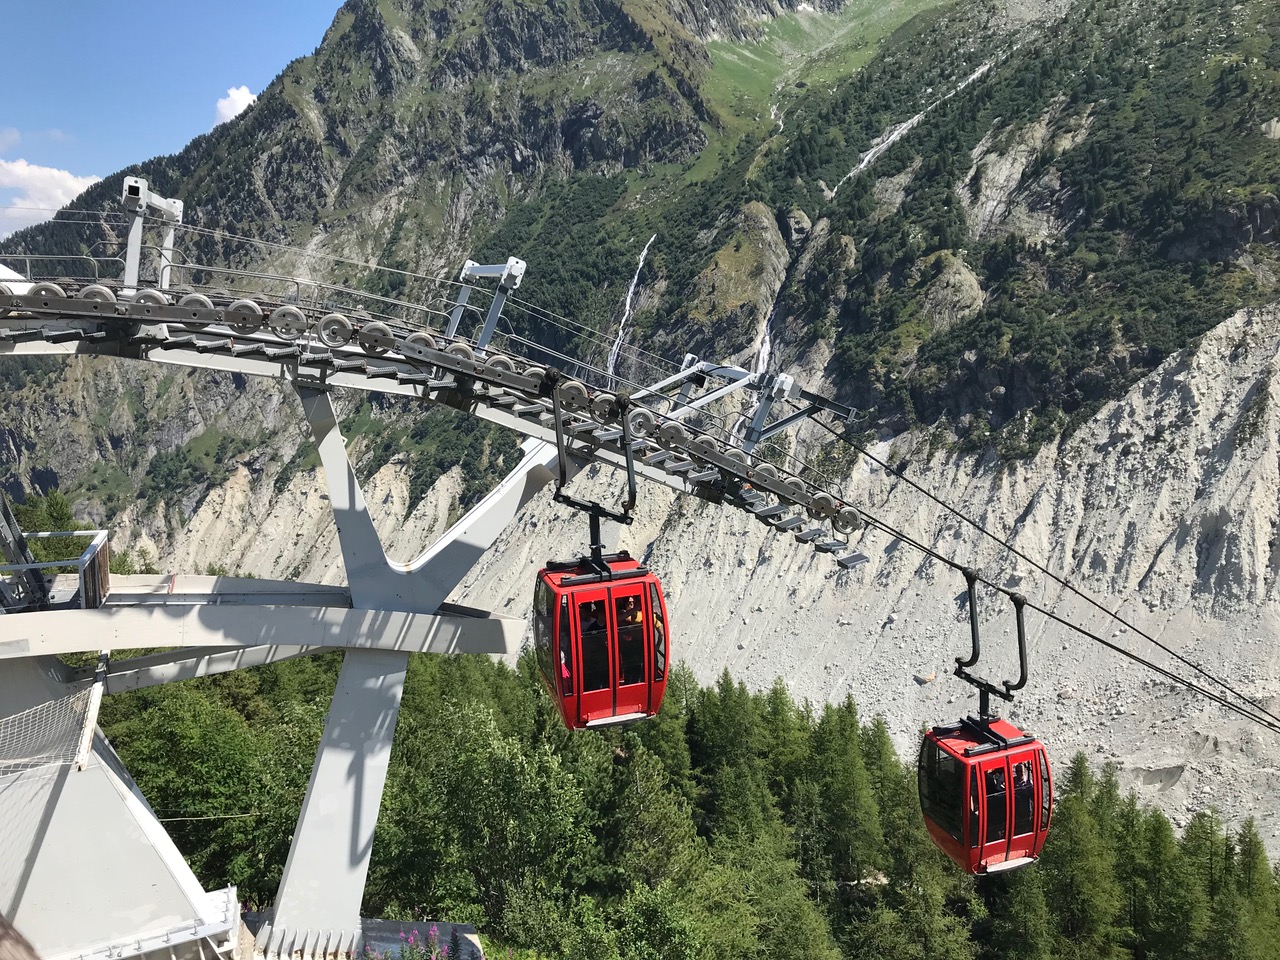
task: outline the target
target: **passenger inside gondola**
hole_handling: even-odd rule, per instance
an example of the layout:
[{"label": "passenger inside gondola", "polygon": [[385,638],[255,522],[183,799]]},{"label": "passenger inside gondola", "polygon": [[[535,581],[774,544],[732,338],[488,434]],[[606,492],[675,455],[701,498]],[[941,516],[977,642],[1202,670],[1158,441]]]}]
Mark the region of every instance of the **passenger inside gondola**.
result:
[{"label": "passenger inside gondola", "polygon": [[971,847],[979,847],[982,841],[981,835],[980,802],[977,768],[970,768],[970,782],[969,786],[970,808],[970,821],[969,834]]},{"label": "passenger inside gondola", "polygon": [[1034,789],[1029,760],[1013,765],[1014,835],[1019,836],[1032,832],[1034,825]]},{"label": "passenger inside gondola", "polygon": [[1007,820],[1005,776],[1002,767],[986,772],[986,807],[987,823],[986,844],[1006,839]]},{"label": "passenger inside gondola", "polygon": [[643,615],[635,596],[631,595],[620,599],[616,603],[619,628],[619,654],[621,674],[621,684],[625,685],[643,683],[645,679],[644,662]]},{"label": "passenger inside gondola", "polygon": [[649,590],[651,608],[653,620],[654,679],[664,681],[666,673],[666,648],[665,627],[662,604],[656,584],[651,584]]},{"label": "passenger inside gondola", "polygon": [[609,688],[609,659],[607,627],[603,603],[597,601],[582,603],[579,608],[582,643],[583,685],[584,692]]}]

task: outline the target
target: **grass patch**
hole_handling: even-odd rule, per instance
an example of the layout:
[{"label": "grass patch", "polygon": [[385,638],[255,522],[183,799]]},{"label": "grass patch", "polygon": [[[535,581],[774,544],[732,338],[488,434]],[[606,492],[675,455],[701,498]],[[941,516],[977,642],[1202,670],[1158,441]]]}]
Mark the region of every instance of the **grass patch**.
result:
[{"label": "grass patch", "polygon": [[788,100],[808,87],[830,84],[864,66],[875,56],[882,41],[915,16],[930,9],[951,5],[937,0],[891,0],[888,4],[874,0],[857,0],[836,16],[811,10],[786,13],[766,23],[761,42],[714,40],[707,44],[713,67],[704,84],[704,94],[720,115],[731,138],[744,132],[768,130],[776,123],[769,110],[774,103],[784,110]]}]

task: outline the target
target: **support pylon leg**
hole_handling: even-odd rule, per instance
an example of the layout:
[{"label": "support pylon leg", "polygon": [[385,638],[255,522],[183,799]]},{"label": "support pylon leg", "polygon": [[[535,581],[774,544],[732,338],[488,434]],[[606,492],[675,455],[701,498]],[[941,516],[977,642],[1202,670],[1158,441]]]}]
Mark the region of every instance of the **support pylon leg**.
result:
[{"label": "support pylon leg", "polygon": [[[272,920],[259,933],[257,950],[269,957],[308,953],[318,931],[331,932],[324,955],[362,949],[359,911],[407,666],[407,655],[377,651],[349,651],[345,656],[278,893]],[[385,555],[345,449],[328,392],[299,386],[298,391],[320,453],[354,608],[434,613],[529,498],[552,478],[557,454],[553,445],[537,442],[526,443],[526,455],[505,481],[416,560],[408,564],[393,563]]]}]

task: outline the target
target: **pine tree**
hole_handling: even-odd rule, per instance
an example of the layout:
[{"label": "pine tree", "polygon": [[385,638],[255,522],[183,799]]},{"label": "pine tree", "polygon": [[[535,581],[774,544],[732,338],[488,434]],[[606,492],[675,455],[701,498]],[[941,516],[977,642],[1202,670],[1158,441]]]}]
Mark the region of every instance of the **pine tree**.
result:
[{"label": "pine tree", "polygon": [[682,795],[671,786],[668,776],[657,758],[639,746],[617,769],[616,821],[609,830],[608,858],[625,877],[625,887],[638,883],[651,887],[702,868],[700,864],[705,857],[705,844],[697,835],[690,808]]},{"label": "pine tree", "polygon": [[1102,840],[1109,846],[1115,846],[1117,826],[1117,815],[1122,803],[1120,795],[1116,764],[1109,762],[1104,765],[1100,774],[1092,786],[1090,799],[1091,811],[1099,829]]},{"label": "pine tree", "polygon": [[902,921],[904,939],[915,948],[915,955],[924,960],[973,960],[977,950],[969,937],[969,918],[985,919],[985,907],[973,893],[972,885],[966,880],[959,892],[950,880],[949,869],[936,862],[918,864],[909,885],[897,888],[893,905]]},{"label": "pine tree", "polygon": [[735,957],[765,959],[784,956],[798,960],[840,960],[827,921],[809,896],[789,852],[789,839],[780,823],[753,837],[742,835],[719,838],[712,847],[712,866],[692,881],[682,896],[706,948],[705,957]]},{"label": "pine tree", "polygon": [[1180,845],[1193,871],[1210,901],[1215,901],[1222,891],[1228,872],[1229,857],[1227,840],[1217,811],[1211,810],[1197,812],[1191,819],[1184,831]]},{"label": "pine tree", "polygon": [[688,906],[680,901],[672,884],[664,883],[653,887],[638,885],[630,891],[620,907],[617,926],[619,931],[618,943],[621,960],[697,960],[704,956],[704,948],[696,926],[690,918]]},{"label": "pine tree", "polygon": [[1093,784],[1084,755],[1077,752],[1068,773],[1063,797],[1056,810],[1042,860],[1045,890],[1059,936],[1058,952],[1064,956],[1104,958],[1113,956],[1120,936],[1114,924],[1122,903],[1121,891],[1115,879],[1113,851],[1104,844],[1089,805]]},{"label": "pine tree", "polygon": [[1242,957],[1259,960],[1273,956],[1280,941],[1280,884],[1269,864],[1254,820],[1251,816],[1241,826],[1236,836],[1237,852],[1231,886],[1234,896],[1221,896],[1214,908],[1223,909],[1224,914],[1232,913],[1238,915],[1238,938]]},{"label": "pine tree", "polygon": [[691,714],[689,746],[698,781],[703,791],[700,830],[705,835],[718,834],[756,836],[778,820],[778,814],[767,785],[767,771],[761,755],[762,738],[756,705],[742,683],[735,684],[726,667],[714,689],[699,692]]},{"label": "pine tree", "polygon": [[782,678],[778,676],[760,704],[762,747],[767,765],[770,790],[786,813],[793,785],[803,772],[808,754],[812,721],[807,705],[801,710],[792,699]]},{"label": "pine tree", "polygon": [[1131,790],[1115,812],[1114,844],[1117,882],[1121,891],[1122,905],[1116,920],[1125,941],[1140,950],[1149,934],[1149,919],[1147,905],[1148,849],[1143,832],[1144,812],[1139,808],[1136,792]]},{"label": "pine tree", "polygon": [[872,790],[878,808],[885,841],[889,875],[893,883],[907,882],[917,864],[934,858],[935,850],[922,821],[914,769],[904,765],[895,752],[883,717],[877,715],[862,731],[862,751]]},{"label": "pine tree", "polygon": [[1042,872],[1037,869],[1021,869],[1004,876],[996,876],[979,885],[985,895],[990,923],[985,952],[991,958],[1017,957],[1021,960],[1053,960],[1053,923],[1045,897]]},{"label": "pine tree", "polygon": [[1158,811],[1153,811],[1145,818],[1144,831],[1147,849],[1147,909],[1150,919],[1146,940],[1152,956],[1171,958],[1193,953],[1204,938],[1208,923],[1208,897],[1177,843],[1168,820]]},{"label": "pine tree", "polygon": [[826,854],[836,883],[859,883],[884,864],[884,843],[878,808],[862,756],[857,710],[851,696],[838,706],[827,705],[814,732],[810,774],[819,785],[827,846]]}]

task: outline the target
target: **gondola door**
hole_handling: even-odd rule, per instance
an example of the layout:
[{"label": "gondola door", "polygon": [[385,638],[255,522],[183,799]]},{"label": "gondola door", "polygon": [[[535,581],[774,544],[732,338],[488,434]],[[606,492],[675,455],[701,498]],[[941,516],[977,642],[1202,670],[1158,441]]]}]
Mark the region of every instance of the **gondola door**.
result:
[{"label": "gondola door", "polygon": [[1011,775],[1009,791],[1012,816],[1008,857],[1011,862],[1038,858],[1046,838],[1052,793],[1048,767],[1043,748],[1011,753],[1008,760]]},{"label": "gondola door", "polygon": [[1009,842],[1010,806],[1008,793],[1009,767],[1007,756],[1001,753],[982,761],[978,770],[978,786],[983,808],[979,841],[979,867],[989,869],[1007,860]]},{"label": "gondola door", "polygon": [[582,723],[589,724],[592,720],[614,716],[615,711],[613,677],[616,671],[616,653],[610,639],[612,631],[607,589],[603,588],[588,590],[576,589],[571,598],[572,611],[577,640],[576,647],[579,654],[578,675],[581,681],[579,716]]},{"label": "gondola door", "polygon": [[985,760],[980,764],[978,782],[984,809],[979,865],[989,873],[1028,863],[1037,857],[1043,844],[1044,829],[1041,825],[1040,805],[1037,801],[1041,774],[1038,750],[1008,751]]},{"label": "gondola door", "polygon": [[653,669],[652,653],[646,640],[646,626],[653,623],[653,616],[644,589],[644,582],[638,580],[629,585],[625,581],[612,585],[609,590],[611,611],[616,625],[617,647],[617,691],[616,710],[619,717],[651,714],[649,679]]}]

